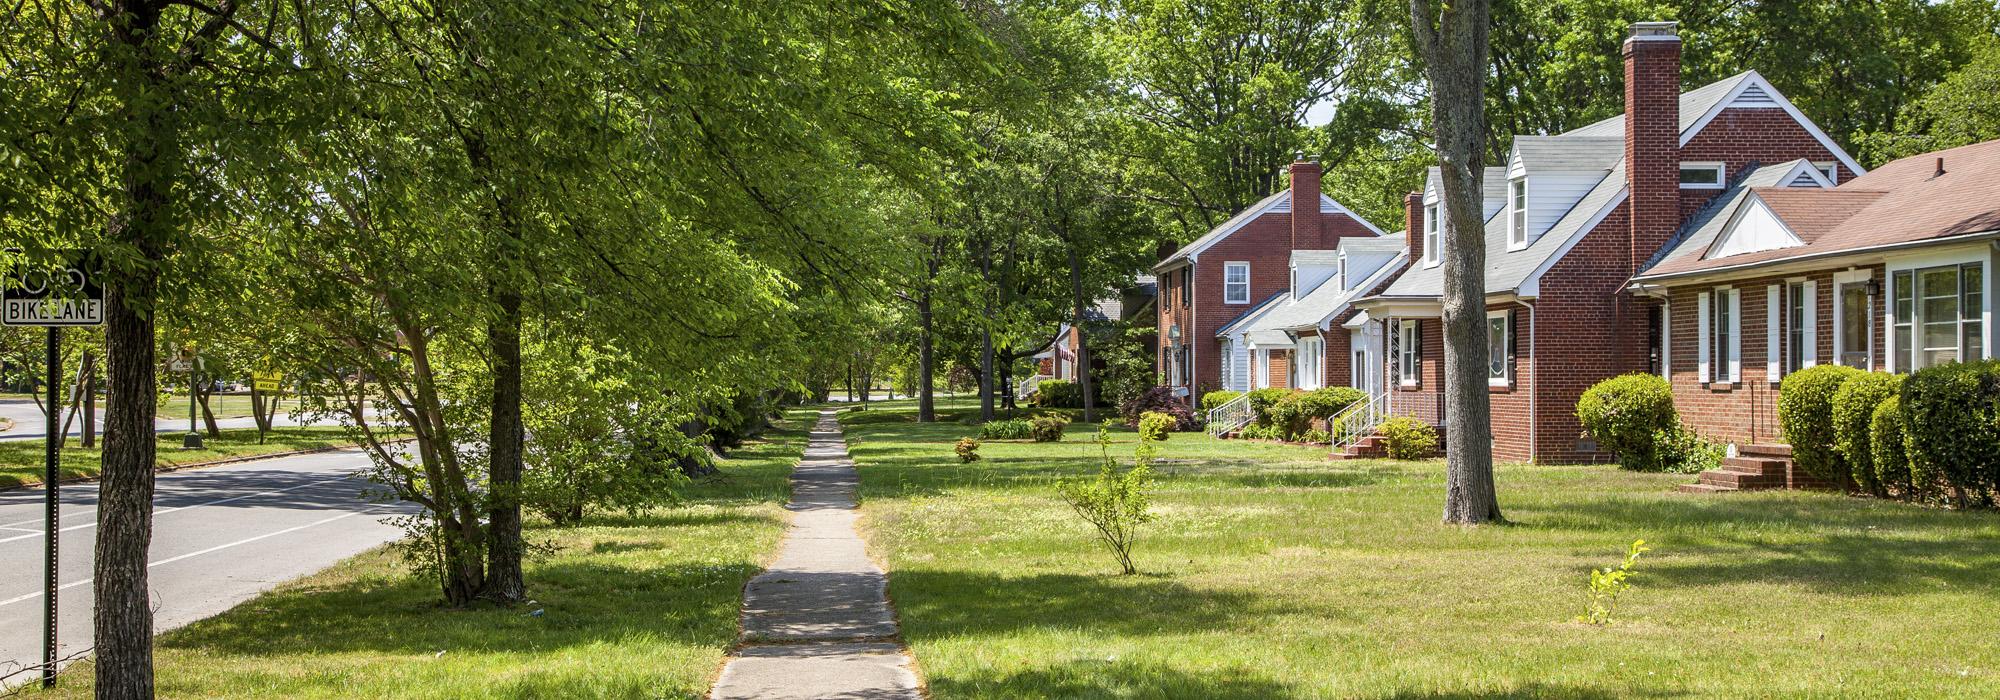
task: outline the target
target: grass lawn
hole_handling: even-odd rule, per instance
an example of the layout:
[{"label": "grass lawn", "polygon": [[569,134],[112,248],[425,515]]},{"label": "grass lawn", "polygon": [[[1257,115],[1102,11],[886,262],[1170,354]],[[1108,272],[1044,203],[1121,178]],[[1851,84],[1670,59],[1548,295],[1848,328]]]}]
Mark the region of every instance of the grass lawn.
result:
[{"label": "grass lawn", "polygon": [[[1142,574],[1124,578],[1054,492],[1054,479],[1095,470],[1094,425],[1073,425],[1062,443],[986,442],[981,463],[958,465],[951,442],[978,429],[953,422],[917,425],[907,404],[879,404],[868,412],[843,414],[853,455],[860,465],[862,507],[872,551],[890,568],[890,594],[929,688],[936,698],[1103,697],[1342,698],[1629,697],[1996,697],[2000,687],[2000,518],[1991,513],[1954,513],[1820,493],[1677,494],[1672,487],[1692,477],[1628,473],[1609,466],[1503,465],[1496,471],[1502,507],[1512,524],[1471,529],[1441,526],[1442,463],[1329,462],[1322,449],[1218,441],[1177,433],[1164,446],[1153,510],[1135,555]],[[1611,627],[1576,624],[1590,568],[1614,564],[1638,537],[1651,545]],[[1120,430],[1112,453],[1129,461],[1136,435]],[[943,402],[946,419],[977,410],[970,403]]]},{"label": "grass lawn", "polygon": [[[182,448],[182,433],[162,433],[157,436],[156,463],[162,468],[231,458],[339,446],[350,444],[340,427],[296,427],[274,429],[267,434],[264,444],[259,444],[257,431],[253,429],[222,430],[220,439],[205,437],[204,448],[192,450]],[[44,442],[40,439],[0,441],[0,488],[41,483],[44,475]],[[77,438],[69,438],[62,452],[61,471],[64,479],[94,477],[99,471],[101,449],[82,449]]]},{"label": "grass lawn", "polygon": [[[530,539],[555,545],[554,554],[530,561],[527,576],[533,607],[458,610],[443,608],[434,581],[413,576],[388,550],[375,550],[157,639],[155,660],[161,697],[302,698],[696,698],[704,696],[737,634],[741,587],[768,562],[785,524],[786,477],[802,450],[807,414],[798,414],[790,426],[744,446],[722,467],[726,477],[686,488],[684,504],[628,515],[594,516],[577,529],[530,525]],[[90,671],[86,662],[65,673],[56,692],[28,697],[89,698]]]},{"label": "grass lawn", "polygon": [[[210,397],[209,408],[217,419],[246,417],[253,416],[252,398],[246,394],[217,394]],[[188,398],[185,393],[163,397],[156,410],[158,418],[186,420],[189,414]],[[282,415],[298,405],[298,399],[279,399],[278,415]]]}]

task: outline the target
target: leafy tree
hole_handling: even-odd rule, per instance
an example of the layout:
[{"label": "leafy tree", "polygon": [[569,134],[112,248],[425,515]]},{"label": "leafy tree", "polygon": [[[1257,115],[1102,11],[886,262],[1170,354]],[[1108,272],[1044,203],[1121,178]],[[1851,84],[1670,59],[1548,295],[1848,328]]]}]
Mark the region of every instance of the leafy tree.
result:
[{"label": "leafy tree", "polygon": [[1872,161],[1880,162],[1936,150],[2000,139],[2000,104],[1992,97],[2000,92],[2000,37],[1986,41],[1973,60],[1905,106],[1897,119],[1895,130],[1870,134],[1865,142],[1866,152]]}]

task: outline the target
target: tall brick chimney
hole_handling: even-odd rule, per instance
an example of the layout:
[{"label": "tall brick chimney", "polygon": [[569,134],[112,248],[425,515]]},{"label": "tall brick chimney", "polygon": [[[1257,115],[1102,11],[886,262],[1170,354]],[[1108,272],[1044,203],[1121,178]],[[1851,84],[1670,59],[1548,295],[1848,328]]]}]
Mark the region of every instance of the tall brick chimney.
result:
[{"label": "tall brick chimney", "polygon": [[1305,160],[1302,154],[1289,166],[1291,197],[1291,249],[1296,250],[1316,250],[1329,248],[1323,236],[1322,216],[1320,206],[1322,169],[1318,163]]},{"label": "tall brick chimney", "polygon": [[1622,51],[1625,67],[1625,158],[1629,191],[1628,208],[1630,212],[1629,273],[1635,273],[1673,234],[1679,225],[1679,103],[1682,42],[1677,35],[1677,22],[1635,22]]},{"label": "tall brick chimney", "polygon": [[1424,221],[1423,192],[1414,190],[1405,196],[1406,243],[1409,251],[1409,259],[1412,264],[1423,259],[1424,251]]}]

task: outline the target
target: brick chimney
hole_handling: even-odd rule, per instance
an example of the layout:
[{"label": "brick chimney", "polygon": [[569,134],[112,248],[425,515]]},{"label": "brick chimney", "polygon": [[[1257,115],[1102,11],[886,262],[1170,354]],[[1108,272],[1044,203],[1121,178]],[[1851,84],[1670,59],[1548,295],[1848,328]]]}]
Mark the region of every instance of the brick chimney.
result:
[{"label": "brick chimney", "polygon": [[1423,259],[1424,251],[1424,218],[1423,195],[1422,191],[1412,191],[1404,197],[1406,228],[1406,242],[1409,252],[1409,258],[1412,263]]},{"label": "brick chimney", "polygon": [[1633,24],[1622,51],[1625,67],[1625,159],[1629,191],[1628,209],[1630,213],[1629,272],[1635,273],[1679,228],[1679,129],[1680,59],[1682,43],[1677,34],[1677,22],[1642,22]]},{"label": "brick chimney", "polygon": [[1322,169],[1318,163],[1304,160],[1302,153],[1289,167],[1292,202],[1291,209],[1291,249],[1296,250],[1317,250],[1329,248],[1324,240],[1320,206]]}]

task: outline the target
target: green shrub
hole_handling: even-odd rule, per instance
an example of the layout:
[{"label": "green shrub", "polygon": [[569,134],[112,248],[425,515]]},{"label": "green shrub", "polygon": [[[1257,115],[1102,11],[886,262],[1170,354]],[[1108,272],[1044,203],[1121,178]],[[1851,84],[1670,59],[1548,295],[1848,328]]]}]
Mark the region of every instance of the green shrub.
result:
[{"label": "green shrub", "polygon": [[1883,372],[1864,372],[1852,376],[1841,385],[1833,398],[1832,419],[1835,447],[1848,467],[1854,483],[1860,490],[1877,495],[1886,495],[1873,464],[1871,422],[1877,407],[1884,401],[1896,395],[1902,382],[1902,376]]},{"label": "green shrub", "polygon": [[1792,373],[1783,379],[1778,404],[1781,432],[1792,449],[1794,463],[1808,473],[1838,485],[1846,483],[1850,477],[1845,460],[1835,447],[1832,409],[1835,396],[1843,383],[1862,372],[1856,369],[1837,365],[1819,365]]},{"label": "green shrub", "polygon": [[1209,392],[1203,395],[1201,401],[1201,407],[1204,411],[1212,410],[1230,402],[1242,396],[1242,392],[1223,390]]},{"label": "green shrub", "polygon": [[1687,426],[1683,425],[1654,433],[1655,452],[1660,456],[1662,470],[1680,473],[1698,473],[1720,467],[1727,451],[1723,445],[1709,441]]},{"label": "green shrub", "polygon": [[1268,428],[1274,424],[1271,412],[1274,407],[1295,392],[1289,389],[1277,388],[1264,388],[1249,392],[1249,401],[1253,416],[1253,424]]},{"label": "green shrub", "polygon": [[1876,482],[1886,488],[1892,487],[1906,500],[1914,496],[1909,460],[1904,447],[1906,427],[1900,409],[1900,399],[1896,396],[1891,396],[1876,406],[1870,421],[1870,444],[1871,462],[1874,466]]},{"label": "green shrub", "polygon": [[954,446],[955,452],[962,463],[969,463],[978,461],[982,458],[977,452],[980,445],[978,440],[969,437],[960,439]]},{"label": "green shrub", "polygon": [[1175,417],[1177,424],[1176,431],[1189,432],[1200,430],[1202,426],[1202,418],[1195,415],[1188,405],[1177,396],[1171,387],[1154,387],[1120,405],[1120,414],[1128,426],[1136,427],[1141,417],[1148,412],[1164,413]]},{"label": "green shrub", "polygon": [[1314,429],[1305,432],[1297,439],[1301,442],[1316,444],[1330,444],[1332,439],[1330,433],[1325,430]]},{"label": "green shrub", "polygon": [[1393,459],[1422,459],[1433,455],[1438,448],[1439,438],[1437,431],[1433,426],[1411,417],[1393,417],[1383,422],[1376,430],[1385,437],[1388,456]]},{"label": "green shrub", "polygon": [[1253,423],[1245,426],[1239,430],[1237,436],[1242,439],[1266,439],[1273,440],[1282,439],[1280,431],[1276,426],[1260,426]]},{"label": "green shrub", "polygon": [[1066,416],[1058,414],[1042,414],[1030,419],[1031,430],[1030,435],[1035,442],[1056,442],[1061,440],[1069,420]]},{"label": "green shrub", "polygon": [[1039,382],[1031,402],[1033,406],[1047,408],[1082,408],[1080,385],[1070,380],[1050,379]]},{"label": "green shrub", "polygon": [[1026,439],[1032,437],[1032,426],[1029,420],[1022,419],[992,421],[983,425],[979,438],[986,440],[1005,440]]},{"label": "green shrub", "polygon": [[1152,412],[1146,412],[1140,419],[1138,428],[1142,439],[1152,441],[1164,441],[1175,428],[1177,421],[1175,417],[1166,413]]},{"label": "green shrub", "polygon": [[1092,526],[1098,539],[1113,555],[1126,575],[1137,573],[1131,554],[1137,537],[1138,527],[1152,520],[1146,491],[1150,483],[1150,468],[1154,452],[1154,445],[1142,435],[1133,468],[1120,475],[1116,463],[1109,454],[1110,438],[1107,430],[1101,425],[1097,438],[1103,455],[1100,468],[1094,479],[1067,478],[1058,484],[1058,493],[1077,514]]},{"label": "green shrub", "polygon": [[1915,488],[1921,491],[1939,484],[1949,488],[1953,506],[1962,507],[1993,483],[2000,454],[2000,426],[1996,426],[1996,400],[2000,400],[2000,360],[1965,363],[1949,363],[1920,370],[1904,380],[1899,407],[1906,426],[1905,443]]},{"label": "green shrub", "polygon": [[1659,448],[1679,437],[1680,422],[1673,404],[1671,388],[1666,380],[1657,375],[1634,373],[1610,378],[1597,383],[1584,392],[1576,406],[1576,415],[1585,429],[1602,449],[1614,454],[1622,468],[1638,471],[1665,471],[1678,466]]}]

